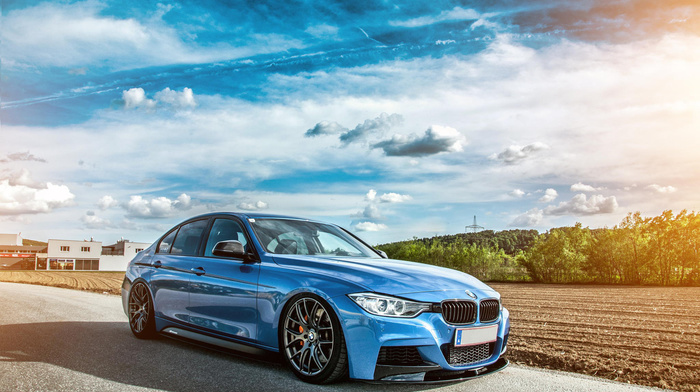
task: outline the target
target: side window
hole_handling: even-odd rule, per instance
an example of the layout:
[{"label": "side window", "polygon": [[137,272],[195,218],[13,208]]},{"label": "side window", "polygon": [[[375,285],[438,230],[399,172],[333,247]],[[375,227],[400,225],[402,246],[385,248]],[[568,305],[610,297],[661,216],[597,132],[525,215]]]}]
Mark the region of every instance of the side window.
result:
[{"label": "side window", "polygon": [[196,221],[183,225],[178,232],[170,251],[171,254],[184,255],[196,255],[202,234],[208,222],[206,219]]},{"label": "side window", "polygon": [[222,241],[233,240],[240,241],[245,246],[247,245],[247,241],[240,224],[236,221],[229,219],[216,219],[213,224],[209,235],[205,249],[204,256],[213,256],[212,250],[218,242]]},{"label": "side window", "polygon": [[304,238],[297,233],[293,232],[287,232],[279,235],[269,243],[266,248],[269,252],[277,254],[295,254],[306,255],[310,254]]},{"label": "side window", "polygon": [[171,246],[177,232],[177,230],[174,230],[166,236],[159,244],[157,253],[169,253]]}]

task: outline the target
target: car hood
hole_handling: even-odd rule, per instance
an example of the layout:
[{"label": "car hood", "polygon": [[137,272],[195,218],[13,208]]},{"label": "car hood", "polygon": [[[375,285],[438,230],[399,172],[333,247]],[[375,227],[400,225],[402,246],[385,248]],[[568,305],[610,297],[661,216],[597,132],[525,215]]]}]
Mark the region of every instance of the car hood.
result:
[{"label": "car hood", "polygon": [[273,255],[274,261],[281,265],[305,270],[310,273],[318,274],[344,280],[364,287],[369,291],[400,296],[411,299],[438,302],[446,298],[469,298],[466,290],[470,291],[480,299],[485,298],[499,298],[499,294],[482,282],[470,275],[456,270],[415,262],[387,259],[331,257],[325,257],[294,255]]}]

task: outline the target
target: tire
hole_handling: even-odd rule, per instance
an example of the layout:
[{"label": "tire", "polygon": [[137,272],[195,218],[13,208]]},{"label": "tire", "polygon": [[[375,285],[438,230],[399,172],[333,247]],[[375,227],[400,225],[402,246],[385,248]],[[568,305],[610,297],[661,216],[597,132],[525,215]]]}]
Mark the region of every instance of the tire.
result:
[{"label": "tire", "polygon": [[328,384],[339,380],[348,374],[348,363],[346,346],[339,320],[328,303],[318,296],[310,293],[298,295],[289,300],[280,318],[279,331],[279,337],[280,351],[285,361],[297,377],[303,381],[315,384]]},{"label": "tire", "polygon": [[134,336],[140,339],[152,339],[157,336],[156,332],[154,312],[153,301],[148,288],[144,282],[138,282],[131,287],[128,298],[129,318],[129,325]]}]

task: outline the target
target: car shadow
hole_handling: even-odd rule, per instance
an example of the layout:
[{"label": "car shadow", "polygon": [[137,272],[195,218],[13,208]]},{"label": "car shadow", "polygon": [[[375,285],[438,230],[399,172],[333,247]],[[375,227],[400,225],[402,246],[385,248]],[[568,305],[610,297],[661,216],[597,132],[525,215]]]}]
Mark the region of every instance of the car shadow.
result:
[{"label": "car shadow", "polygon": [[276,354],[256,355],[221,352],[170,339],[140,340],[132,335],[126,322],[51,322],[39,323],[0,325],[0,362],[31,363],[44,363],[124,384],[176,392],[198,390],[207,391],[252,390],[260,391],[273,390],[307,391],[324,390],[413,391],[435,389],[437,385],[403,384],[375,384],[347,381],[326,386],[306,384],[297,379]]}]

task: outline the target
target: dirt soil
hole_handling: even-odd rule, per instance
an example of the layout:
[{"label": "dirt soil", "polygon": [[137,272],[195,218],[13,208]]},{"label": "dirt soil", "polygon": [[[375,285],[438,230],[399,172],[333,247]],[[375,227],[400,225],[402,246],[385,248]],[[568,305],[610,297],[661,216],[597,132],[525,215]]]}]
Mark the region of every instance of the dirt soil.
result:
[{"label": "dirt soil", "polygon": [[700,287],[687,288],[513,284],[495,284],[491,287],[501,292],[503,305],[511,311],[511,331],[507,356],[513,362],[533,366],[587,374],[619,381],[684,391],[700,391]]},{"label": "dirt soil", "polygon": [[[537,367],[576,372],[619,381],[685,391],[700,391],[700,287],[686,288],[518,284],[493,283],[492,287],[501,293],[503,304],[511,312],[511,330],[507,358],[516,363]],[[0,281],[38,284],[115,294],[119,294],[124,275],[118,272],[0,271]]]}]

